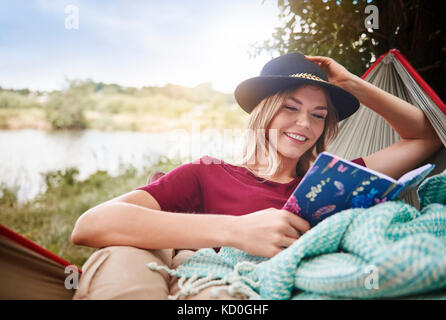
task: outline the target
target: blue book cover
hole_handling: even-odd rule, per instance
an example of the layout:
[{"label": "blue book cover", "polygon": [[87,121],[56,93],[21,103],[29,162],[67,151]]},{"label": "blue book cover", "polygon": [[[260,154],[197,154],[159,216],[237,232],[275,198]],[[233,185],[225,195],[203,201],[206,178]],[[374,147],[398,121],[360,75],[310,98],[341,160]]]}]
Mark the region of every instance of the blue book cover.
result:
[{"label": "blue book cover", "polygon": [[351,208],[367,208],[377,204],[395,199],[395,197],[400,196],[416,186],[434,169],[435,165],[427,164],[407,173],[397,180],[378,172],[323,151],[315,161],[291,195],[283,207],[283,209],[293,212],[309,222],[312,227],[324,219],[340,211]]}]

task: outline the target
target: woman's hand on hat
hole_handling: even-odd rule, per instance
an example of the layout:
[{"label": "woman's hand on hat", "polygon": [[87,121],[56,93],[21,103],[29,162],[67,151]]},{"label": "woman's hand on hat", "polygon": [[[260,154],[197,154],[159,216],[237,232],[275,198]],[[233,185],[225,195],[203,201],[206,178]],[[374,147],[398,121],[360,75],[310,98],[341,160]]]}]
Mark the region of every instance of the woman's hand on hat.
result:
[{"label": "woman's hand on hat", "polygon": [[308,222],[295,214],[288,211],[274,208],[269,208],[245,215],[237,217],[232,225],[232,241],[231,246],[235,247],[249,254],[259,256],[270,258],[289,246],[303,234],[309,230],[310,226]]},{"label": "woman's hand on hat", "polygon": [[305,56],[306,59],[315,63],[324,70],[327,75],[329,82],[345,89],[347,88],[350,81],[355,78],[355,75],[349,72],[345,67],[338,63],[333,59],[328,57],[320,56]]}]

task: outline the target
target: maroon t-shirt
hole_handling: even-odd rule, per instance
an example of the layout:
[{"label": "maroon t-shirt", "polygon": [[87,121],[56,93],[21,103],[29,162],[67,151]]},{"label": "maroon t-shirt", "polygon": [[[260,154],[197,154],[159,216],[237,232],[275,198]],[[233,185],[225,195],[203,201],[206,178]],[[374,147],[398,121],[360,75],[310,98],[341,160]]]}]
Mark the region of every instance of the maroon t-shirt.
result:
[{"label": "maroon t-shirt", "polygon": [[[214,157],[204,156],[199,159],[179,166],[152,183],[137,189],[149,192],[158,202],[162,211],[189,213],[203,213],[237,215],[238,216],[269,208],[281,209],[302,178],[299,176],[288,183],[280,183],[266,180],[256,176],[245,168],[232,165]],[[362,158],[351,160],[359,165],[366,166]]]}]

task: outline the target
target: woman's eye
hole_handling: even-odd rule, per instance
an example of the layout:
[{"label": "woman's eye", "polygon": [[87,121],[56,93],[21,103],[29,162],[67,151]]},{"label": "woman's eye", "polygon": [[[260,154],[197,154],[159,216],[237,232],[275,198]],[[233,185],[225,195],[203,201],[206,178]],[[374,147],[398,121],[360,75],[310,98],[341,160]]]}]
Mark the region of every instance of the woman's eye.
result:
[{"label": "woman's eye", "polygon": [[[298,110],[297,108],[285,105],[283,107],[287,109],[292,111],[296,111]],[[316,118],[321,119],[325,119],[326,116],[325,115],[313,114],[312,115]]]}]

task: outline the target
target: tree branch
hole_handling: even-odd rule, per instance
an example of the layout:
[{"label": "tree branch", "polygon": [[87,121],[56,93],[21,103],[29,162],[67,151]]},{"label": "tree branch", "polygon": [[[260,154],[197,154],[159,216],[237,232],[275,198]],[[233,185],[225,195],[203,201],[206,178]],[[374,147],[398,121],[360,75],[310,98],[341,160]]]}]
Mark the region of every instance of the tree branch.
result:
[{"label": "tree branch", "polygon": [[437,62],[435,63],[427,66],[419,67],[421,68],[416,68],[416,71],[419,73],[425,72],[427,71],[441,67],[441,62]]},{"label": "tree branch", "polygon": [[413,35],[411,44],[410,45],[410,52],[412,53],[414,49],[417,44],[415,40],[416,40],[417,33],[419,26],[419,21],[420,5],[419,0],[417,0],[416,3],[416,13],[414,26],[412,35]]},{"label": "tree branch", "polygon": [[388,41],[388,37],[383,35],[384,34],[375,31],[371,32],[369,32],[366,28],[366,32],[370,35],[376,36],[378,38]]}]

